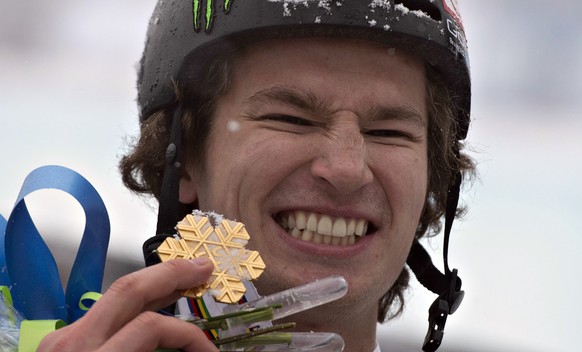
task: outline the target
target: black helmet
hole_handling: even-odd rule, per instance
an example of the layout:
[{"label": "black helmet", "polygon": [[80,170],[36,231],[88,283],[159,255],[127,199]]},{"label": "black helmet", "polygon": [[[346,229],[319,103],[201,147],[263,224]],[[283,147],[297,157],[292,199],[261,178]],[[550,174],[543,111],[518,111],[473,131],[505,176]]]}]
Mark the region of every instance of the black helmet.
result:
[{"label": "black helmet", "polygon": [[[150,21],[145,48],[141,61],[138,79],[138,101],[142,123],[154,112],[174,104],[176,100],[174,82],[178,82],[187,68],[188,72],[187,80],[196,88],[196,80],[201,80],[209,64],[220,55],[225,55],[251,43],[269,39],[315,36],[366,39],[403,49],[419,56],[441,76],[455,100],[456,116],[458,123],[457,140],[465,140],[470,120],[470,79],[466,40],[456,0],[159,0]],[[447,202],[444,237],[444,274],[435,268],[428,254],[416,240],[413,245],[407,263],[421,283],[439,296],[429,309],[429,328],[423,347],[424,351],[435,351],[440,345],[447,316],[455,311],[464,296],[456,269],[450,270],[447,258],[449,235],[456,211],[462,175],[458,172],[451,182]],[[145,242],[143,250],[148,265],[155,263],[156,256],[150,255],[164,239],[172,234],[177,221],[180,135],[180,121],[183,107],[179,103],[174,112],[160,199],[157,235]]]},{"label": "black helmet", "polygon": [[[216,55],[227,53],[252,42],[283,37],[328,36],[367,39],[403,48],[420,56],[440,73],[457,99],[459,130],[458,139],[464,139],[469,125],[470,97],[469,65],[465,35],[455,0],[191,0],[187,1],[171,0],[159,0],[150,21],[145,49],[142,57],[138,81],[138,101],[142,123],[153,112],[174,102],[175,96],[172,80],[178,81],[182,70],[186,67],[203,69]],[[198,76],[190,73],[189,78]]]}]

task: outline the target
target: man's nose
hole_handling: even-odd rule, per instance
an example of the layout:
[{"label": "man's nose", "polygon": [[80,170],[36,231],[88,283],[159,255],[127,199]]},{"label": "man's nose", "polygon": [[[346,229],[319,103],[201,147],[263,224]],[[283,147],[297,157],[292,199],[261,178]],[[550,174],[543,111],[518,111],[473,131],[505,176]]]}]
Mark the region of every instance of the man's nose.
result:
[{"label": "man's nose", "polygon": [[358,127],[339,131],[335,131],[328,136],[324,137],[319,145],[319,150],[318,155],[311,164],[311,171],[312,175],[323,180],[335,188],[335,190],[343,194],[351,194],[373,181],[373,175],[368,163],[365,141]]}]

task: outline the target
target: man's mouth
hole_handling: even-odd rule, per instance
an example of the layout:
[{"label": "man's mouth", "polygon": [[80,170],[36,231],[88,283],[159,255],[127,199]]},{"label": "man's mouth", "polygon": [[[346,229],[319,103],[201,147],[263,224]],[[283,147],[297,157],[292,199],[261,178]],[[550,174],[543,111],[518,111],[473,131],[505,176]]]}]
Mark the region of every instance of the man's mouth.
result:
[{"label": "man's mouth", "polygon": [[346,246],[354,244],[358,239],[367,234],[370,226],[368,221],[363,219],[336,217],[312,212],[298,211],[291,211],[278,214],[276,220],[283,229],[291,236],[300,240],[320,244]]}]

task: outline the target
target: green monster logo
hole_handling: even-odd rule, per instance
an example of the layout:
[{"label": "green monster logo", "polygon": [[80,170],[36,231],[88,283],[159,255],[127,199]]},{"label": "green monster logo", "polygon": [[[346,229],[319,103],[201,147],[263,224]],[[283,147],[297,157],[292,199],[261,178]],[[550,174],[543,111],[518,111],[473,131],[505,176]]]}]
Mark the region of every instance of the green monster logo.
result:
[{"label": "green monster logo", "polygon": [[[200,27],[200,19],[202,12],[201,10],[204,5],[205,32],[209,32],[211,29],[213,19],[215,10],[214,9],[214,0],[193,0],[194,29],[199,33]],[[224,4],[223,6],[225,14],[230,10],[232,0],[224,0]]]}]

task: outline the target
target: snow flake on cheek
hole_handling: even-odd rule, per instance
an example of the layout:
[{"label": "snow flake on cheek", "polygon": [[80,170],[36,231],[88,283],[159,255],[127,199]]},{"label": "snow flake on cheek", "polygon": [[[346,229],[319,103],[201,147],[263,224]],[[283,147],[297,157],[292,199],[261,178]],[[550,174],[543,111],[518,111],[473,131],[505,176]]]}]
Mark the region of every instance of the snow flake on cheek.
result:
[{"label": "snow flake on cheek", "polygon": [[234,120],[229,120],[227,123],[227,128],[228,132],[234,133],[239,131],[241,127],[239,122]]}]

